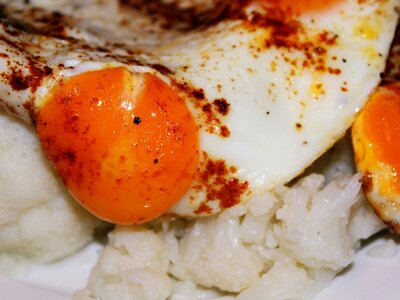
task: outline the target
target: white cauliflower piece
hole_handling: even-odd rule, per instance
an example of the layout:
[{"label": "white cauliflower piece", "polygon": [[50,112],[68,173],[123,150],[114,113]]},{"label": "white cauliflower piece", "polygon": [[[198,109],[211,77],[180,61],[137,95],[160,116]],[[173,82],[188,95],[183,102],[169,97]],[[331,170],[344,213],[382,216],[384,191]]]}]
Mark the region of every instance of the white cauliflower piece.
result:
[{"label": "white cauliflower piece", "polygon": [[163,242],[154,231],[141,226],[118,226],[114,231],[109,234],[109,243],[103,250],[97,264],[93,269],[90,276],[87,288],[78,292],[74,296],[73,300],[86,300],[90,299],[105,300],[112,300],[116,299],[123,300],[162,300],[167,298],[172,292],[172,280],[168,277],[167,273],[169,262],[166,253],[165,246]]},{"label": "white cauliflower piece", "polygon": [[241,222],[240,227],[240,233],[241,241],[247,245],[261,245],[267,237],[271,226],[270,222],[274,215],[276,211],[277,206],[279,205],[279,201],[276,197],[273,192],[269,192],[261,196],[256,196],[251,199],[246,205],[248,212],[244,216]]},{"label": "white cauliflower piece", "polygon": [[242,292],[236,299],[239,300],[261,300],[268,299],[273,300],[308,299],[312,299],[316,292],[315,282],[309,278],[306,269],[296,265],[296,261],[286,256],[285,258],[277,260],[269,271],[264,274],[259,280],[248,289]]},{"label": "white cauliflower piece", "polygon": [[263,263],[257,254],[244,246],[240,238],[240,216],[232,216],[230,209],[217,216],[199,219],[188,228],[180,242],[180,257],[184,263],[186,271],[195,283],[208,287],[216,287],[225,291],[238,292],[248,287],[259,279],[259,275],[263,268]]},{"label": "white cauliflower piece", "polygon": [[1,130],[0,141],[0,253],[42,261],[52,261],[71,254],[92,240],[92,236],[94,229],[100,222],[82,209],[71,197],[57,178],[51,166],[41,152],[40,145],[32,128],[0,111],[0,126]]},{"label": "white cauliflower piece", "polygon": [[329,268],[335,270],[339,270],[351,263],[354,253],[353,245],[348,232],[348,225],[351,208],[357,200],[361,185],[359,175],[354,175],[344,188],[340,188],[335,181],[330,182],[327,186],[323,188],[324,179],[322,175],[311,174],[291,188],[283,188],[280,192],[284,202],[283,207],[277,211],[277,218],[281,223],[275,226],[275,234],[281,247],[290,253],[296,259],[303,264],[311,268]]}]

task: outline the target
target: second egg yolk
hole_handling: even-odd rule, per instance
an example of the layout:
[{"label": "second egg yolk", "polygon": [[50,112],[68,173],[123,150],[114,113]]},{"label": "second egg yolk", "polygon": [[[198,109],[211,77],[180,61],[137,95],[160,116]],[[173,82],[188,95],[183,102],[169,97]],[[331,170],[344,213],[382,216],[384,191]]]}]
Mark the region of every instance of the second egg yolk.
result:
[{"label": "second egg yolk", "polygon": [[152,74],[136,74],[123,67],[118,67],[83,73],[67,79],[56,86],[51,94],[40,107],[37,122],[37,130],[45,154],[54,165],[71,194],[79,203],[101,219],[118,224],[127,224],[142,223],[162,215],[183,196],[190,186],[197,170],[199,157],[197,128],[193,118],[185,103],[170,86]]},{"label": "second egg yolk", "polygon": [[373,184],[377,184],[381,195],[385,195],[391,197],[400,194],[400,84],[393,84],[380,87],[372,96],[358,117],[352,129],[352,136],[357,165],[358,169],[371,178]]}]

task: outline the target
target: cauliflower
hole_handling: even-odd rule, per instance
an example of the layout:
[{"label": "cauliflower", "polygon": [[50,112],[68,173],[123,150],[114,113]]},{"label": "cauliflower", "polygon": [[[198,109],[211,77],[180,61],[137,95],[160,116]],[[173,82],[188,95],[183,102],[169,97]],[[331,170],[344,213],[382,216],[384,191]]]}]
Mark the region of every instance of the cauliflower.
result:
[{"label": "cauliflower", "polygon": [[104,249],[97,264],[92,271],[89,280],[88,287],[74,294],[74,300],[85,300],[94,299],[111,300],[115,299],[134,300],[162,300],[167,298],[172,292],[172,280],[168,277],[167,272],[169,264],[164,244],[158,235],[151,230],[141,226],[118,226],[114,231],[109,234],[109,244]]},{"label": "cauliflower", "polygon": [[258,279],[259,275],[263,269],[263,263],[256,253],[245,247],[240,240],[240,225],[239,216],[232,216],[229,210],[215,217],[206,218],[198,220],[188,227],[186,232],[180,243],[180,257],[190,278],[197,283],[207,287],[217,287],[225,291],[239,292],[248,287]]},{"label": "cauliflower", "polygon": [[307,270],[296,265],[296,261],[288,257],[283,257],[275,260],[273,267],[258,280],[251,288],[244,291],[237,297],[237,300],[274,299],[312,299],[316,292],[316,283],[307,275]]},{"label": "cauliflower", "polygon": [[279,192],[285,203],[283,207],[277,211],[277,219],[281,221],[279,225],[275,225],[275,233],[281,247],[289,252],[306,266],[317,269],[325,267],[335,270],[340,270],[350,264],[353,258],[354,252],[347,230],[348,222],[351,208],[357,200],[361,184],[359,181],[360,177],[356,175],[351,179],[346,187],[342,189],[334,181],[323,188],[324,179],[322,175],[311,174],[291,188],[282,188]]},{"label": "cauliflower", "polygon": [[74,201],[57,178],[51,166],[42,154],[39,143],[33,129],[3,112],[0,112],[0,126],[1,130],[0,143],[0,253],[46,262],[55,260],[71,254],[92,240],[92,233],[100,221],[87,213]]}]

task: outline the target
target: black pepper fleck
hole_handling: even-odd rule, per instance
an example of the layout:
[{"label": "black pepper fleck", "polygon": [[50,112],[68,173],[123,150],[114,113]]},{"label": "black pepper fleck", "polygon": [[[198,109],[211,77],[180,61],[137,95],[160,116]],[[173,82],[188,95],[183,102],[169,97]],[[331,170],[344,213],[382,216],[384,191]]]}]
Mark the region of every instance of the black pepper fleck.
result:
[{"label": "black pepper fleck", "polygon": [[135,125],[139,125],[141,122],[141,118],[139,117],[134,117],[134,121],[133,121]]},{"label": "black pepper fleck", "polygon": [[157,164],[159,160],[157,158],[152,161],[154,162],[152,163]]}]

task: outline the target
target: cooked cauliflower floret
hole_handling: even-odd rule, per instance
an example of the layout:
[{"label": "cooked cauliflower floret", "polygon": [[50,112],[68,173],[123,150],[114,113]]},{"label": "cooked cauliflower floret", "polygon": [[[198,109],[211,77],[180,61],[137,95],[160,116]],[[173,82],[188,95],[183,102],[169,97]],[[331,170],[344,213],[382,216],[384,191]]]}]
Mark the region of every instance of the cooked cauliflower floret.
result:
[{"label": "cooked cauliflower floret", "polygon": [[354,251],[347,231],[350,209],[357,200],[361,184],[359,175],[355,175],[344,188],[340,188],[334,181],[321,190],[325,178],[321,175],[312,174],[305,178],[295,186],[291,188],[282,188],[279,192],[285,203],[283,207],[277,211],[277,218],[282,222],[275,226],[275,234],[278,238],[280,246],[285,249],[307,266],[313,268],[330,268],[334,270],[340,270],[352,262]]},{"label": "cooked cauliflower floret", "polygon": [[311,299],[314,295],[316,291],[316,283],[308,276],[306,268],[303,268],[296,265],[296,261],[288,257],[284,257],[282,256],[274,262],[273,267],[267,272],[249,289],[241,293],[236,299],[241,300],[270,299]]},{"label": "cooked cauliflower floret", "polygon": [[91,299],[112,300],[116,299],[135,300],[162,300],[167,298],[171,294],[172,288],[172,280],[168,277],[167,272],[169,264],[164,244],[158,235],[151,230],[141,226],[118,226],[114,231],[109,234],[109,242],[106,248],[101,253],[98,263],[91,272],[87,288],[78,292],[74,296],[74,300],[87,300]]},{"label": "cooked cauliflower floret", "polygon": [[100,221],[87,213],[74,201],[57,178],[52,168],[41,152],[40,146],[33,129],[10,116],[0,111],[0,197],[0,254],[10,255],[42,261],[52,261],[71,254],[92,240],[92,233]]},{"label": "cooked cauliflower floret", "polygon": [[233,217],[228,211],[222,213],[216,217],[200,219],[190,225],[180,243],[180,256],[190,277],[197,283],[207,287],[217,287],[224,291],[239,292],[248,287],[258,279],[260,273],[263,269],[263,263],[256,253],[245,247],[240,239],[240,232],[239,228],[240,224],[239,216]]}]

